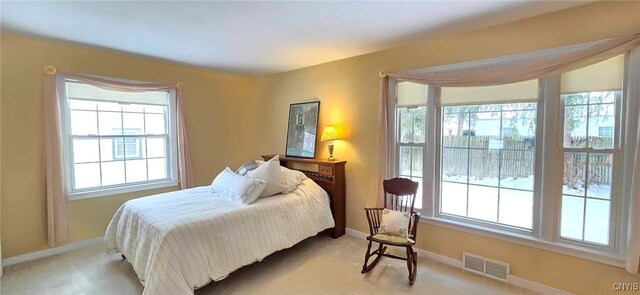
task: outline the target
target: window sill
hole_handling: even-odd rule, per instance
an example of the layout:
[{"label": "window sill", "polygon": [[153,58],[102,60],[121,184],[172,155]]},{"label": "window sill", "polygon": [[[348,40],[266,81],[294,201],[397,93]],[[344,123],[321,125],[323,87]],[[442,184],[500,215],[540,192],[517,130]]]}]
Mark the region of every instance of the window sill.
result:
[{"label": "window sill", "polygon": [[518,244],[557,253],[580,258],[601,263],[618,267],[625,267],[625,260],[617,254],[619,253],[598,251],[594,249],[572,245],[564,243],[551,241],[544,241],[530,235],[520,234],[509,231],[456,221],[438,217],[429,217],[421,216],[420,222],[478,235]]},{"label": "window sill", "polygon": [[128,186],[95,190],[89,191],[85,191],[69,194],[69,200],[71,201],[84,199],[98,197],[120,194],[140,191],[156,189],[178,186],[178,180],[171,180],[169,181],[165,181],[149,183]]}]

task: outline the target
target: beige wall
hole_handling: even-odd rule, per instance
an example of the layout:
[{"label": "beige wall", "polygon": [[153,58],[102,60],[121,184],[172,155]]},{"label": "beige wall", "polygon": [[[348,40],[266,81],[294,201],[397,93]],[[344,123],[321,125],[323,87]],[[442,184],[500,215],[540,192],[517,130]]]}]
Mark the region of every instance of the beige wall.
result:
[{"label": "beige wall", "polygon": [[[258,79],[226,74],[47,41],[2,34],[1,39],[1,87],[0,139],[1,175],[0,190],[2,205],[0,210],[3,256],[10,257],[47,248],[45,199],[42,171],[42,66],[50,64],[62,71],[85,73],[157,82],[183,82],[187,121],[196,185],[206,185],[226,165],[237,165],[250,156],[284,151],[288,105],[293,102],[307,101],[318,98],[322,101],[320,125],[337,124],[347,136],[346,140],[335,142],[335,157],[347,160],[347,227],[362,231],[368,231],[362,209],[373,194],[372,186],[375,170],[376,126],[380,70],[398,71],[454,63],[596,40],[640,31],[640,3],[605,2],[592,4],[518,22],[473,32],[455,35]],[[623,269],[427,224],[421,224],[418,242],[420,248],[458,259],[463,250],[510,262],[514,275],[577,293],[610,293],[612,282],[640,282],[639,278],[626,273]],[[70,202],[71,242],[101,236],[112,214],[125,200],[162,191],[158,190],[114,196],[95,198]],[[319,143],[318,157],[327,157],[326,143]]]},{"label": "beige wall", "polygon": [[[180,81],[185,84],[183,92],[190,148],[193,160],[195,184],[206,185],[227,165],[238,165],[252,153],[253,117],[246,115],[251,105],[253,82],[252,78],[210,71],[179,65],[137,58],[126,55],[35,39],[3,34],[1,39],[1,143],[2,249],[5,258],[47,248],[45,190],[42,171],[43,121],[43,65],[53,65],[60,71],[92,74],[147,81],[173,83]],[[71,234],[70,242],[102,236],[108,222],[119,206],[128,199],[174,189],[166,189],[73,201],[69,203]]]},{"label": "beige wall", "polygon": [[[534,18],[482,30],[435,39],[411,45],[261,78],[257,81],[256,90],[258,107],[264,119],[257,125],[255,154],[284,152],[288,104],[318,98],[321,102],[319,125],[338,124],[347,131],[348,139],[336,142],[334,156],[347,161],[347,227],[364,232],[368,231],[365,217],[362,209],[373,194],[372,184],[375,174],[376,129],[379,94],[379,71],[399,71],[460,62],[549,48],[640,32],[640,2],[599,2]],[[613,282],[640,282],[640,277],[631,275],[619,268],[432,225],[420,224],[418,247],[457,259],[464,250],[511,263],[513,275],[577,293],[611,293]],[[323,158],[328,156],[325,143],[318,144],[318,157]]]}]

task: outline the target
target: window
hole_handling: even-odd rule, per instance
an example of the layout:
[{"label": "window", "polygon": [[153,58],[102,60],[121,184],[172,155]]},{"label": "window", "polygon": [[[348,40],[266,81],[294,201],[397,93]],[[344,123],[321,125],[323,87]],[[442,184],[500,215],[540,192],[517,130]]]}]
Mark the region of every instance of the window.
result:
[{"label": "window", "polygon": [[[564,113],[564,122],[562,143],[563,165],[560,236],[565,239],[607,246],[611,244],[611,234],[612,197],[615,198],[614,178],[619,149],[615,127],[619,117],[618,106],[622,96],[622,78],[624,74],[624,56],[619,56],[603,62],[577,70],[563,74],[561,88]],[[599,73],[605,74],[606,79],[596,79]]]},{"label": "window", "polygon": [[67,109],[64,126],[68,135],[65,147],[68,155],[69,191],[72,198],[150,188],[146,185],[176,182],[175,128],[173,110],[173,93],[158,91],[140,92],[123,92],[103,89],[73,80],[67,80],[65,84],[67,97],[66,101]]},{"label": "window", "polygon": [[[622,86],[625,76],[626,56],[621,55],[596,64],[547,78],[502,85],[479,87],[435,87],[389,79],[397,86],[396,99],[395,111],[396,175],[420,181],[422,201],[418,207],[426,221],[518,242],[532,246],[619,266],[625,257],[626,223],[622,218],[628,208],[629,196],[624,195],[622,185],[624,178],[629,176],[622,172],[623,150],[635,150],[635,141],[625,141],[622,132],[630,132],[624,116],[639,117],[638,110],[632,108]],[[438,67],[432,72],[448,72],[450,68]],[[466,65],[452,65],[451,70],[462,70]],[[477,61],[467,67],[478,67]],[[515,58],[505,64],[519,61]],[[523,60],[532,57],[524,55]]]},{"label": "window", "polygon": [[419,183],[414,208],[422,208],[423,190],[422,180],[423,178],[423,160],[425,140],[426,124],[426,111],[427,89],[426,85],[407,82],[400,82],[398,86],[397,120],[399,123],[397,133],[398,134],[396,142],[399,156],[398,163],[398,176],[409,179]]},{"label": "window", "polygon": [[[530,230],[532,226],[536,131],[536,103],[518,103],[443,108],[442,122],[443,136],[441,141],[440,212],[447,214]],[[518,127],[525,136],[519,136],[514,132]]]}]

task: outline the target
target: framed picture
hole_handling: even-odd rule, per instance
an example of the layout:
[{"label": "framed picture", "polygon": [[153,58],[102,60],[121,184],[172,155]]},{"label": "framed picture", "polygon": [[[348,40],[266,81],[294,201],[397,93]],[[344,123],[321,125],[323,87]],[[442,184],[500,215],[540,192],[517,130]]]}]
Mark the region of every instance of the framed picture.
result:
[{"label": "framed picture", "polygon": [[286,149],[285,155],[290,157],[311,158],[315,158],[315,153],[317,133],[318,119],[320,103],[318,100],[314,102],[296,103],[290,105],[288,123]]}]

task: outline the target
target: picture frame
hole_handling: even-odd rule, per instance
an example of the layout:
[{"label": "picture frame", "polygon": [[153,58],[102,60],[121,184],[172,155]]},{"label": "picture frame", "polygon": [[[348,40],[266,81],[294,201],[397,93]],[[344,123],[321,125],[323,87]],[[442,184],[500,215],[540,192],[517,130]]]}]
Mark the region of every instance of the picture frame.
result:
[{"label": "picture frame", "polygon": [[310,102],[296,103],[290,104],[287,128],[287,138],[285,155],[288,157],[307,158],[311,159],[315,158],[316,145],[318,129],[318,124],[320,101],[314,101]]}]

